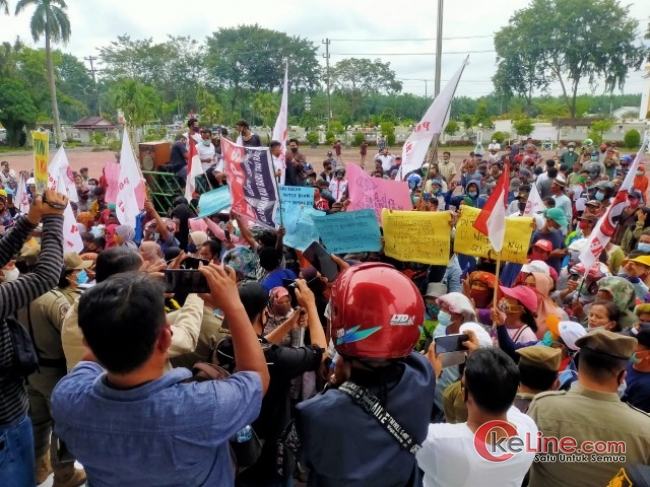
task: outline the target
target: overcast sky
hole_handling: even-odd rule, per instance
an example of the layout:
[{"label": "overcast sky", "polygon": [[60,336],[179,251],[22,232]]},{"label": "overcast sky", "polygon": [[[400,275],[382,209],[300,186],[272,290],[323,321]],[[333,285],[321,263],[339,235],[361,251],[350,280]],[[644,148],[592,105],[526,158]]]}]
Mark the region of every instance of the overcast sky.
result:
[{"label": "overcast sky", "polygon": [[[429,97],[433,90],[437,4],[436,0],[427,0],[422,2],[351,0],[248,0],[244,2],[181,2],[173,0],[67,0],[72,27],[72,40],[64,49],[79,57],[97,54],[97,48],[127,32],[133,38],[153,37],[157,41],[164,41],[166,34],[189,35],[201,41],[218,28],[257,23],[264,27],[308,38],[319,44],[325,37],[332,39],[330,50],[332,63],[345,57],[379,57],[389,62],[404,84],[404,91],[422,95],[426,92],[424,79],[428,80]],[[470,53],[470,62],[456,94],[477,97],[492,92],[491,76],[494,72],[495,57],[492,35],[503,26],[514,11],[527,5],[529,0],[471,0],[459,2],[447,0],[445,4],[443,35],[447,39],[443,41],[442,84],[456,71],[466,54]],[[30,10],[17,17],[0,16],[0,41],[12,41],[19,34],[24,41],[32,42],[29,32]],[[631,1],[630,14],[641,23],[639,38],[650,20],[650,0]],[[643,72],[631,73],[625,87],[625,93],[640,93],[644,86]],[[382,39],[421,39],[414,42],[387,42]],[[336,39],[369,39],[374,42],[342,41]],[[559,87],[553,87],[552,94],[559,95]],[[16,0],[9,0],[11,7],[15,7]],[[602,93],[602,85],[595,93]],[[410,55],[387,55],[405,53]],[[590,91],[587,85],[583,91]]]}]

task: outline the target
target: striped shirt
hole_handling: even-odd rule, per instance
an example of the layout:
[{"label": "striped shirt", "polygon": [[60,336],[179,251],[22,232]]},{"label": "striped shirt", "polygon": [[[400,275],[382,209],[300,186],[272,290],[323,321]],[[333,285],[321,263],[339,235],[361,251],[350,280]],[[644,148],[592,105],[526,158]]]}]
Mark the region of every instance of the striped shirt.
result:
[{"label": "striped shirt", "polygon": [[[57,286],[63,265],[63,215],[48,215],[43,218],[43,228],[41,254],[33,272],[13,282],[0,284],[0,368],[10,367],[13,360],[13,348],[5,318]],[[10,424],[28,412],[28,400],[24,379],[15,380],[0,375],[0,425]],[[5,266],[21,248],[35,227],[25,217],[21,217],[13,228],[0,242],[0,266]]]}]

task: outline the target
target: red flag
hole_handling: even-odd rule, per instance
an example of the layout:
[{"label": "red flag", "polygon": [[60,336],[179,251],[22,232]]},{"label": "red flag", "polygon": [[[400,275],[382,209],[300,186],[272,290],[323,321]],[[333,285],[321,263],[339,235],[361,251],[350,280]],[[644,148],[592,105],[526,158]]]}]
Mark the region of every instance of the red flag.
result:
[{"label": "red flag", "polygon": [[510,179],[510,167],[509,162],[506,162],[497,184],[473,225],[475,229],[488,236],[495,251],[500,252],[503,245],[503,238],[505,234],[505,210],[507,203]]}]

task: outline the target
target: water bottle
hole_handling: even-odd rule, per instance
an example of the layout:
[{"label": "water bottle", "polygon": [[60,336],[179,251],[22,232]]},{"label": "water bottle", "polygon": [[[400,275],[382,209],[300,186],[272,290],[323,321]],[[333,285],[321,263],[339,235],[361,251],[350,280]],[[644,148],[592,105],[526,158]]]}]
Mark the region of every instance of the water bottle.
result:
[{"label": "water bottle", "polygon": [[251,440],[252,438],[252,426],[248,425],[245,427],[237,433],[236,438],[237,443],[245,443]]}]

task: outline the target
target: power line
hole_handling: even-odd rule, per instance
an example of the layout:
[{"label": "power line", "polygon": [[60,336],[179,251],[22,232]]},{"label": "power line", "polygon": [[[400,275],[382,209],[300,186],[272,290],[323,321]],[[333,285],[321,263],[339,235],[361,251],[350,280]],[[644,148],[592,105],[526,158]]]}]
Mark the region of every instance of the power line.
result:
[{"label": "power line", "polygon": [[[435,52],[428,53],[426,52],[412,52],[410,53],[330,53],[330,55],[341,56],[419,56],[417,55],[426,56],[435,56]],[[460,55],[486,53],[495,53],[495,50],[480,50],[478,51],[469,51],[447,52],[441,53],[444,55]]]},{"label": "power line", "polygon": [[[435,38],[423,38],[419,39],[330,39],[331,41],[342,42],[412,42],[433,41],[438,40]],[[494,37],[494,34],[490,35],[472,36],[445,37],[443,37],[443,40],[454,40],[471,39],[490,38]]]}]

